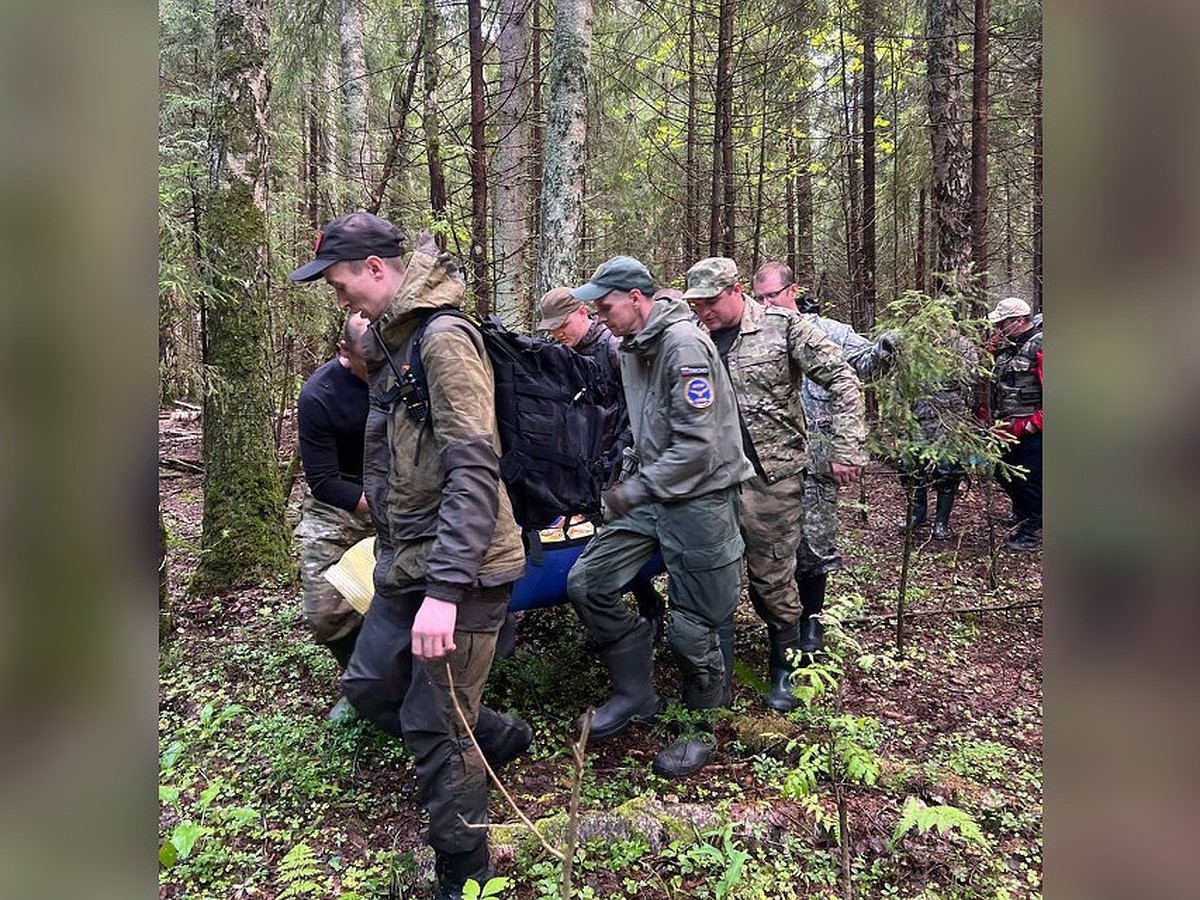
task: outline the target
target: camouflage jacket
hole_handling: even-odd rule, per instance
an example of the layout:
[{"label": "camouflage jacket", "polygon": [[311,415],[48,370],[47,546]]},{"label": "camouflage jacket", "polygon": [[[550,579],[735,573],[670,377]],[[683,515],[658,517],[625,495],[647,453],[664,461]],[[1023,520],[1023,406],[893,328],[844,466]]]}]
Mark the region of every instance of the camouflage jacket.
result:
[{"label": "camouflage jacket", "polygon": [[[802,316],[822,331],[841,348],[845,359],[863,383],[872,381],[884,375],[891,367],[891,355],[878,344],[855,332],[850,324],[809,313]],[[811,471],[820,476],[828,475],[831,461],[843,462],[836,454],[836,447],[832,439],[834,414],[833,397],[829,390],[809,378],[805,378],[802,391],[803,406],[810,431]]]},{"label": "camouflage jacket", "polygon": [[783,307],[765,307],[747,296],[739,332],[728,353],[727,364],[742,415],[767,481],[771,483],[808,467],[809,457],[805,412],[801,400],[801,382],[815,381],[827,395],[834,459],[846,465],[864,465],[865,421],[860,381],[844,359],[841,349],[805,317]]},{"label": "camouflage jacket", "polygon": [[931,444],[948,431],[948,426],[955,422],[974,421],[974,396],[979,362],[977,350],[967,338],[954,331],[947,338],[947,344],[956,355],[955,365],[962,376],[947,383],[932,385],[928,391],[912,403],[911,409],[919,430],[918,440]]},{"label": "camouflage jacket", "polygon": [[736,402],[729,378],[709,337],[693,321],[686,301],[664,299],[655,301],[643,331],[621,341],[621,371],[639,469],[619,487],[633,506],[648,499],[666,502],[686,500],[738,484],[753,476],[753,467],[743,454]]},{"label": "camouflage jacket", "polygon": [[[422,360],[428,387],[429,415],[422,424],[413,420],[400,400],[382,409],[378,399],[396,382],[395,374],[383,355],[385,348],[401,373],[408,362],[420,310],[461,306],[466,287],[451,256],[439,253],[431,241],[420,241],[408,262],[405,278],[391,304],[370,329],[375,339],[365,342],[372,402],[367,422],[363,481],[378,535],[375,578],[376,590],[424,583],[427,595],[458,603],[467,588],[495,586],[516,580],[524,571],[524,553],[508,495],[499,475],[499,443],[494,408],[494,377],[490,362],[474,327],[458,317],[442,317],[429,324],[422,345]],[[472,612],[460,609],[460,627],[471,630]]]}]

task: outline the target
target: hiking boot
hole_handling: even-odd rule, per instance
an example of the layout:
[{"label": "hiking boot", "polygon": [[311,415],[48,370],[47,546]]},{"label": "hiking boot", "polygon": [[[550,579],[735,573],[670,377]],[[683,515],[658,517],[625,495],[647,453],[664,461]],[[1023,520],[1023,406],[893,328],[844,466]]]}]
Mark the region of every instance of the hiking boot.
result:
[{"label": "hiking boot", "polygon": [[936,497],[936,506],[935,521],[932,531],[932,537],[937,540],[945,540],[952,537],[949,521],[956,494],[956,485],[951,485],[947,487],[938,486]]},{"label": "hiking boot", "polygon": [[[653,686],[653,626],[649,621],[639,618],[636,628],[623,638],[600,652],[609,671],[613,692],[609,700],[596,709],[589,738],[600,740],[616,735],[634,721],[651,719],[657,713],[658,699]],[[580,717],[576,724],[582,730],[584,718]]]},{"label": "hiking boot", "polygon": [[1006,547],[1011,550],[1018,551],[1033,551],[1038,549],[1039,543],[1037,533],[1024,530],[1019,530],[1006,540]]},{"label": "hiking boot", "polygon": [[514,716],[499,713],[485,706],[481,706],[475,730],[475,737],[488,764],[497,775],[505,765],[525,752],[532,742],[533,732],[528,723]]},{"label": "hiking boot", "polygon": [[490,863],[487,840],[474,850],[460,853],[452,853],[435,850],[435,874],[437,881],[437,889],[434,895],[434,900],[462,900],[464,883],[470,878],[474,878],[482,887],[496,872]]},{"label": "hiking boot", "polygon": [[708,763],[716,747],[716,737],[709,731],[700,730],[680,737],[657,754],[652,763],[652,771],[661,777],[671,779],[683,778],[699,771]]}]

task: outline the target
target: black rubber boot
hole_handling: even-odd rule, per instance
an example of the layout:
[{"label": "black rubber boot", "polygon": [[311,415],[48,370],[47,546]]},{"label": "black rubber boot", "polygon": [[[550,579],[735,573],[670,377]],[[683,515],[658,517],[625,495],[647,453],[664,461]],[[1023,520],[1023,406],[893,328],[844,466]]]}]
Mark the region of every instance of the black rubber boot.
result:
[{"label": "black rubber boot", "polygon": [[[914,529],[920,526],[927,520],[928,498],[926,487],[919,487],[914,490],[911,526]],[[901,522],[896,529],[899,534],[904,534],[906,530],[906,522]]]},{"label": "black rubber boot", "polygon": [[533,735],[531,727],[524,721],[514,716],[499,713],[485,706],[481,706],[475,730],[475,737],[486,760],[494,772],[498,773],[508,763],[526,751],[531,744]]},{"label": "black rubber boot", "polygon": [[[637,627],[627,636],[600,652],[609,671],[613,690],[611,698],[596,710],[589,738],[600,740],[616,735],[634,721],[652,719],[658,709],[658,698],[653,687],[653,624],[639,617]],[[577,727],[582,728],[583,718],[577,720]]]},{"label": "black rubber boot", "polygon": [[814,617],[819,615],[823,609],[828,578],[827,574],[800,577],[798,584],[803,613],[800,623],[799,649],[805,653],[815,653],[824,650],[823,625],[819,619]]},{"label": "black rubber boot", "polygon": [[711,722],[711,710],[719,703],[724,687],[721,683],[712,684],[706,689],[702,688],[692,679],[684,677],[681,687],[683,705],[700,716],[701,720],[656,755],[652,763],[652,771],[661,777],[672,779],[686,777],[699,771],[707,764],[716,748],[716,741]]},{"label": "black rubber boot", "polygon": [[460,853],[451,853],[435,850],[435,873],[437,880],[437,889],[433,900],[461,900],[465,882],[470,878],[475,879],[482,887],[494,874],[494,869],[490,864],[488,846],[486,840],[474,850]]},{"label": "black rubber boot", "polygon": [[939,540],[944,540],[952,537],[949,521],[956,495],[957,483],[953,483],[949,485],[939,485],[936,494],[936,504],[935,521],[932,531],[932,538]]},{"label": "black rubber boot", "polygon": [[763,700],[765,707],[781,712],[788,712],[796,708],[800,702],[792,692],[791,675],[794,667],[789,658],[789,651],[800,651],[800,637],[799,622],[782,629],[768,625],[768,637],[770,645],[769,666],[770,687]]}]

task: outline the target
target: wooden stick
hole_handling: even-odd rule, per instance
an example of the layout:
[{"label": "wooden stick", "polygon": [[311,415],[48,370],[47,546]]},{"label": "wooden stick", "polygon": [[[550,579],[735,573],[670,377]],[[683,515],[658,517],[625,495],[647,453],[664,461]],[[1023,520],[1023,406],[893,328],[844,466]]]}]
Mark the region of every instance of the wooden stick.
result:
[{"label": "wooden stick", "polygon": [[[1029,602],[998,606],[985,606],[956,608],[944,610],[922,610],[905,612],[905,618],[942,615],[958,615],[970,613],[996,612],[1041,607],[1041,601]],[[877,615],[862,616],[846,621],[851,624],[868,624],[872,622],[883,621],[895,618],[895,613],[885,613]]]}]

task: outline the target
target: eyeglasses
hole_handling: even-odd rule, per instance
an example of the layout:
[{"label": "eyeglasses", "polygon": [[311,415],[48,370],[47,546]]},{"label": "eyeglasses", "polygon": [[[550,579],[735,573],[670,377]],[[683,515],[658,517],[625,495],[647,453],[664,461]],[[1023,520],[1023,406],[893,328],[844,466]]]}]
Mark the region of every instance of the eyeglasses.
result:
[{"label": "eyeglasses", "polygon": [[794,286],[793,284],[787,284],[774,291],[755,295],[755,299],[761,303],[773,303],[779,296],[790,288]]}]

